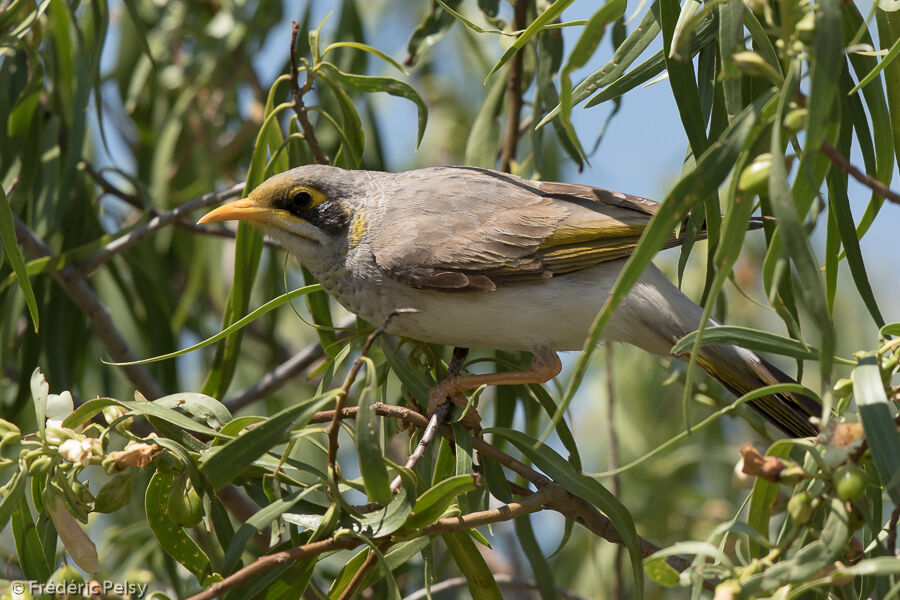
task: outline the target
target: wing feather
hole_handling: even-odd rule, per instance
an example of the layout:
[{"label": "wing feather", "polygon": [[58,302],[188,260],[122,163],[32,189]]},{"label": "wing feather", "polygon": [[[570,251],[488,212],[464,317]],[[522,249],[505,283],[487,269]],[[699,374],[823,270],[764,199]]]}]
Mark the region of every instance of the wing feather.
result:
[{"label": "wing feather", "polygon": [[[588,268],[601,262],[628,257],[659,204],[646,199],[583,185],[533,181],[487,169],[468,167],[441,167],[399,173],[392,189],[386,191],[381,226],[374,238],[375,260],[384,273],[414,287],[444,290],[490,291],[503,284],[540,279]],[[680,240],[673,236],[666,247],[680,245]]]}]

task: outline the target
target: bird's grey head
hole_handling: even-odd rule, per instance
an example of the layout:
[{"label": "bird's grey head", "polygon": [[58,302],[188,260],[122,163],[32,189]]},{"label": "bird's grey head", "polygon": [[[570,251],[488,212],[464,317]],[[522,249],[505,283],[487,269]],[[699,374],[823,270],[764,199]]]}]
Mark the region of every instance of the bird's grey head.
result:
[{"label": "bird's grey head", "polygon": [[246,198],[219,207],[202,218],[200,222],[232,220],[242,220],[253,224],[280,242],[303,261],[312,252],[319,251],[338,242],[347,235],[357,208],[364,199],[370,174],[362,171],[352,171],[325,165],[305,165],[274,175],[255,188]]}]

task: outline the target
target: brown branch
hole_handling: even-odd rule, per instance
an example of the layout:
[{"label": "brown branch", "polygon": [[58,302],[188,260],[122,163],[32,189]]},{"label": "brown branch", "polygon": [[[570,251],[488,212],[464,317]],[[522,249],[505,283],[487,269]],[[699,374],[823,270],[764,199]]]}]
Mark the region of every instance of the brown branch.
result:
[{"label": "brown branch", "polygon": [[494,509],[480,511],[454,517],[445,517],[422,529],[421,534],[430,535],[472,528],[509,520],[520,516],[538,511],[556,501],[562,501],[567,493],[560,486],[555,484],[544,487],[539,491],[526,496],[519,502],[512,502]]},{"label": "brown branch", "polygon": [[896,544],[898,520],[900,520],[900,506],[896,506],[892,512],[889,522],[887,541],[887,548],[890,556],[896,556]]},{"label": "brown branch", "polygon": [[99,171],[94,169],[91,164],[85,161],[81,161],[78,166],[83,169],[105,193],[112,195],[122,200],[131,206],[142,211],[145,209],[143,203],[137,195],[126,193],[113,184],[103,175],[102,170]]},{"label": "brown branch", "polygon": [[83,277],[88,277],[101,265],[118,253],[142,241],[161,228],[176,222],[186,215],[196,210],[233,198],[240,197],[243,191],[244,183],[239,183],[225,189],[210,193],[185,203],[171,210],[153,217],[147,223],[116,239],[76,267],[78,274]]},{"label": "brown branch", "polygon": [[306,75],[306,80],[303,86],[299,86],[299,70],[297,66],[296,45],[299,29],[299,23],[293,20],[290,48],[290,83],[294,109],[303,132],[304,137],[309,145],[317,164],[330,164],[330,159],[322,150],[308,116],[308,110],[302,98],[313,87],[313,77],[307,65],[305,65]]},{"label": "brown branch", "polygon": [[[437,434],[439,426],[444,423],[451,408],[450,400],[446,400],[437,407],[431,416],[422,436],[414,451],[405,462],[405,468],[412,470],[422,458]],[[455,347],[448,371],[448,377],[459,376],[463,369],[468,350],[467,348]],[[402,485],[402,478],[398,475],[392,482],[390,486],[392,493],[397,493]]]},{"label": "brown branch", "polygon": [[[473,447],[535,483],[539,491],[533,492],[514,484],[510,486],[516,494],[524,495],[523,499],[494,509],[472,513],[458,517],[443,518],[420,530],[421,536],[466,529],[508,520],[546,508],[560,513],[608,541],[622,545],[623,541],[609,520],[593,505],[582,499],[569,493],[556,483],[479,438],[472,438]],[[341,536],[296,547],[289,550],[262,557],[188,600],[211,600],[226,591],[242,585],[254,576],[295,560],[337,550],[354,548],[364,542],[356,538]],[[377,414],[402,420],[420,428],[427,428],[429,421],[424,416],[405,407],[375,403],[373,408]],[[342,407],[338,410],[317,412],[311,419],[311,423],[335,422],[336,418],[354,418],[358,413],[358,407]],[[660,547],[639,537],[641,555],[645,557],[657,552]],[[687,569],[691,562],[679,557],[669,557],[667,562],[679,571]],[[452,430],[445,424],[438,428],[441,435],[453,440]],[[714,589],[717,581],[709,580],[703,583],[706,589]],[[365,573],[358,572],[353,581],[361,581]],[[382,539],[384,545],[392,542],[387,539]]]},{"label": "brown branch", "polygon": [[[519,136],[520,116],[523,102],[522,95],[522,79],[524,52],[521,48],[510,60],[510,67],[507,79],[506,93],[507,97],[507,121],[504,144],[501,155],[500,170],[506,172],[510,172],[511,162],[515,159]],[[515,7],[513,28],[517,30],[523,30],[526,24],[528,3],[524,0],[516,0]]]},{"label": "brown branch", "polygon": [[340,537],[313,542],[287,550],[264,556],[220,581],[213,584],[205,590],[187,599],[190,600],[212,600],[222,595],[226,591],[241,586],[255,576],[268,571],[279,566],[291,563],[303,558],[337,550],[351,549],[363,543],[358,538]]},{"label": "brown branch", "polygon": [[900,194],[892,191],[889,187],[879,180],[864,173],[855,166],[834,147],[828,141],[823,141],[821,147],[821,151],[837,166],[843,171],[851,176],[864,185],[870,188],[877,194],[895,203],[900,204]]},{"label": "brown branch", "polygon": [[[115,362],[132,362],[138,358],[116,327],[109,312],[77,269],[73,265],[51,273],[58,283],[91,323],[92,327],[106,347]],[[151,400],[164,396],[164,390],[144,365],[129,365],[121,367],[128,378],[143,395]],[[37,256],[55,258],[54,252],[17,216],[13,215],[17,240],[27,251]]]},{"label": "brown branch", "polygon": [[[339,596],[338,600],[349,600],[355,596],[357,592],[357,588],[361,585],[369,571],[375,566],[378,556],[371,548],[366,559],[354,575],[342,594]],[[387,541],[379,547],[379,551],[383,553],[391,546],[390,541]]]}]

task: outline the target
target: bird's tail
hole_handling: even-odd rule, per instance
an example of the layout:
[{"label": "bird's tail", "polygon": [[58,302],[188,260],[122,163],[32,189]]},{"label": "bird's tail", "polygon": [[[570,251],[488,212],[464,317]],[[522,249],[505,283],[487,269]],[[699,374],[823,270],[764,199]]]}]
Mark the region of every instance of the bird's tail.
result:
[{"label": "bird's tail", "polygon": [[[697,360],[698,364],[714,378],[738,397],[764,386],[782,383],[797,383],[794,379],[748,350],[734,346],[718,345],[710,345],[701,347]],[[791,437],[804,437],[817,435],[818,430],[810,421],[810,417],[821,417],[821,405],[815,400],[805,395],[794,393],[778,393],[749,401],[748,404],[768,421]]]}]

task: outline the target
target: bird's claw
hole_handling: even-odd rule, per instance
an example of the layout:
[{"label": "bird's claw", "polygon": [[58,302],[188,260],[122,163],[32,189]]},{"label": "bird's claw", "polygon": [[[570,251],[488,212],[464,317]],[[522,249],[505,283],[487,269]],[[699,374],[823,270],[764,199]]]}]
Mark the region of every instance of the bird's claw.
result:
[{"label": "bird's claw", "polygon": [[[461,407],[466,407],[467,403],[467,399],[463,393],[463,390],[456,386],[454,380],[451,378],[443,381],[429,390],[429,404],[427,410],[427,416],[430,417],[438,407],[448,400],[454,404]],[[480,429],[481,418],[474,406],[470,406],[461,420],[461,424],[470,429]]]}]

